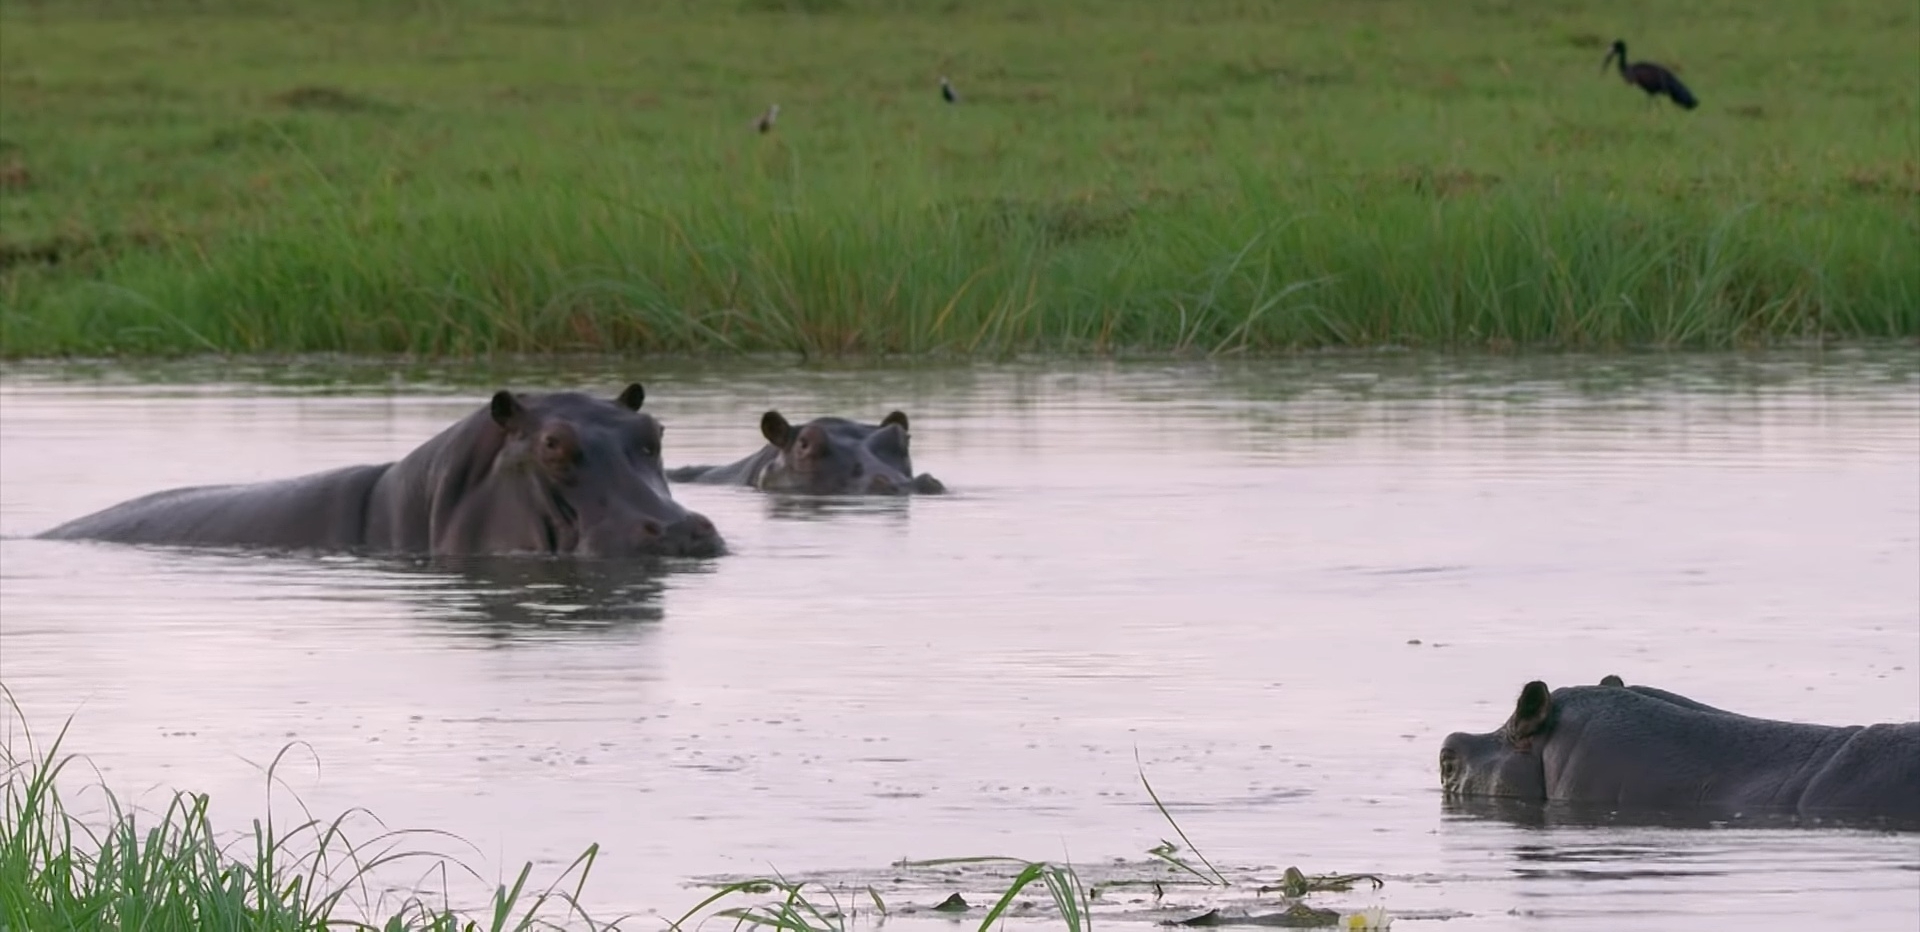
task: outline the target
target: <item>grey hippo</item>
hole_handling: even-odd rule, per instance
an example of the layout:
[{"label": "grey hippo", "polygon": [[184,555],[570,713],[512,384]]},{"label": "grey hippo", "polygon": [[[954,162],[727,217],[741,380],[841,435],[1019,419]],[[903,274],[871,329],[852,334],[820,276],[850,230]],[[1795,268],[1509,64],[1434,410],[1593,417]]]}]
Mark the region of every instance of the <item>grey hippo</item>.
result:
[{"label": "grey hippo", "polygon": [[1628,686],[1615,675],[1594,686],[1563,687],[1552,691],[1540,680],[1525,684],[1509,719],[1497,730],[1484,734],[1453,733],[1444,740],[1439,757],[1442,789],[1451,796],[1560,801],[1646,809],[1710,809],[1732,814],[1769,812],[1840,819],[1888,819],[1909,823],[1920,820],[1920,723],[1833,726],[1762,719],[1727,711],[1654,687]]},{"label": "grey hippo", "polygon": [[183,488],[149,494],[60,525],[38,537],[152,544],[436,555],[558,554],[615,558],[651,555],[712,556],[724,552],[724,541],[709,520],[673,501],[660,457],[664,427],[642,408],[644,388],[632,383],[612,401],[579,393],[516,394],[502,389],[488,403],[393,463],[349,466],[278,481]]},{"label": "grey hippo", "polygon": [[752,487],[763,491],[830,495],[841,494],[872,494],[941,493],[945,487],[929,474],[914,475],[909,449],[908,415],[899,411],[890,412],[877,426],[837,417],[820,417],[795,428],[775,409],[764,413],[759,426],[767,444],[759,451],[732,464],[678,467],[667,474],[673,481]]}]

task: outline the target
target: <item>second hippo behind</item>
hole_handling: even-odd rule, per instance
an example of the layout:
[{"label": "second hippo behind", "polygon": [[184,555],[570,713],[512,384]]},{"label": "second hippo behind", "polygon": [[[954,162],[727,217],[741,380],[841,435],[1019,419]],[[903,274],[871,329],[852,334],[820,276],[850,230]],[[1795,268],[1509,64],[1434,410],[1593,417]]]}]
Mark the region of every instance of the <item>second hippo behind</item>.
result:
[{"label": "second hippo behind", "polygon": [[909,448],[908,416],[900,410],[889,413],[876,426],[838,417],[819,417],[796,427],[776,410],[767,411],[761,418],[761,432],[767,443],[761,450],[731,464],[678,467],[667,472],[670,479],[681,482],[746,486],[769,492],[833,495],[935,493],[945,492],[943,484],[929,474],[914,475]]}]

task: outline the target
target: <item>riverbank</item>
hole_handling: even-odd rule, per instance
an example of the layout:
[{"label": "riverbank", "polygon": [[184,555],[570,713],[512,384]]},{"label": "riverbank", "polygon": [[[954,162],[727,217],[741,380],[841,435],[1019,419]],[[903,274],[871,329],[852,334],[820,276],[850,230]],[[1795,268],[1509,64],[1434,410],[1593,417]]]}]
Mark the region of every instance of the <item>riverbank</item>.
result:
[{"label": "riverbank", "polygon": [[[1908,44],[1920,12],[1890,0],[1863,0],[1820,9],[1719,0],[1660,15],[1658,33],[1626,36],[1634,55],[1675,66],[1704,104],[1685,112],[1598,71],[1607,41],[1645,16],[1586,1],[1538,13],[1412,5],[1055,4],[1042,11],[992,2],[918,12],[857,0],[698,6],[500,0],[455,14],[428,2],[377,7],[341,0],[270,13],[242,1],[45,5],[0,1],[0,352],[9,357],[202,353],[800,352],[810,355],[1285,351],[1326,346],[1700,348],[1920,336],[1920,148]],[[771,133],[748,126],[773,101],[782,107]],[[945,73],[962,95],[950,106],[936,92]]]}]

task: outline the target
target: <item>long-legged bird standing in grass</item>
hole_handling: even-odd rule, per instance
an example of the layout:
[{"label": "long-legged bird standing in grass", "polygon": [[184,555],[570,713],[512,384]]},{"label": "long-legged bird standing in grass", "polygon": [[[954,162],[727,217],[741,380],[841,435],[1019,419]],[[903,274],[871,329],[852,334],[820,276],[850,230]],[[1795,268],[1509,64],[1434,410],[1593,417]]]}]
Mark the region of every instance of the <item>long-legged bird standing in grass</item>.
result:
[{"label": "long-legged bird standing in grass", "polygon": [[1663,93],[1669,96],[1676,104],[1685,109],[1693,109],[1698,105],[1698,101],[1686,86],[1667,68],[1650,62],[1637,62],[1629,64],[1627,60],[1627,49],[1624,40],[1615,40],[1603,64],[1603,70],[1617,58],[1620,75],[1623,80],[1644,90],[1650,98]]},{"label": "long-legged bird standing in grass", "polygon": [[951,84],[947,77],[943,75],[939,80],[942,99],[949,104],[955,104],[959,102],[959,96]]},{"label": "long-legged bird standing in grass", "polygon": [[774,127],[780,108],[778,104],[774,103],[761,115],[754,121],[753,125],[758,132],[762,134],[770,132]]}]

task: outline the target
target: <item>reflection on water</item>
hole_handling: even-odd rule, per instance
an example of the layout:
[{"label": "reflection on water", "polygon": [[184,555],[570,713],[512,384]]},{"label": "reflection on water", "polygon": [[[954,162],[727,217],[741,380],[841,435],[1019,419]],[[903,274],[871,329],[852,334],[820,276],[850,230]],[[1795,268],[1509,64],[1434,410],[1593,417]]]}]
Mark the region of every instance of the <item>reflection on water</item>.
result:
[{"label": "reflection on water", "polygon": [[1442,801],[1441,810],[1448,818],[1496,820],[1519,828],[1543,829],[1562,828],[1674,828],[1712,830],[1733,828],[1794,830],[1820,828],[1910,832],[1920,830],[1920,822],[1904,818],[1831,816],[1803,817],[1789,811],[1755,809],[1736,812],[1682,808],[1664,809],[1641,807],[1626,809],[1592,803],[1546,802],[1498,798],[1446,798]]},{"label": "reflection on water", "polygon": [[412,604],[450,629],[504,644],[619,630],[660,622],[664,614],[662,599],[668,577],[688,564],[665,560],[579,560],[545,557],[442,557],[418,560],[383,560],[380,568],[399,576],[411,576]]},{"label": "reflection on water", "polygon": [[852,515],[873,516],[895,522],[907,521],[911,507],[911,498],[886,496],[830,496],[783,494],[770,494],[765,496],[765,515],[775,520],[826,522]]},{"label": "reflection on water", "polygon": [[[878,369],[574,360],[412,366],[305,361],[282,365],[11,366],[0,380],[0,675],[36,723],[76,716],[71,737],[117,786],[198,788],[236,828],[258,813],[261,761],[290,740],[311,745],[320,765],[292,781],[316,813],[365,805],[392,824],[446,829],[471,840],[502,871],[531,856],[555,871],[592,841],[603,845],[589,896],[596,913],[676,914],[699,897],[680,883],[694,874],[877,868],[901,856],[1139,857],[1170,831],[1139,784],[1142,768],[1190,838],[1216,863],[1386,873],[1387,889],[1345,899],[1451,919],[1448,928],[1679,929],[1730,916],[1744,928],[1805,928],[1844,903],[1861,928],[1913,928],[1920,835],[1446,803],[1437,790],[1436,752],[1447,732],[1491,728],[1526,680],[1589,684],[1609,672],[1750,715],[1838,723],[1920,718],[1920,357],[1900,351],[1745,356],[1479,359],[1332,355],[1273,362],[1030,365]],[[502,387],[615,389],[638,376],[667,428],[667,464],[728,461],[759,446],[759,412],[775,406],[795,417],[903,409],[913,417],[915,462],[950,484],[950,495],[907,499],[807,499],[680,485],[675,496],[718,523],[734,553],[719,560],[620,565],[558,560],[416,561],[220,554],[24,539],[65,519],[159,487],[268,478],[400,456]]]}]

